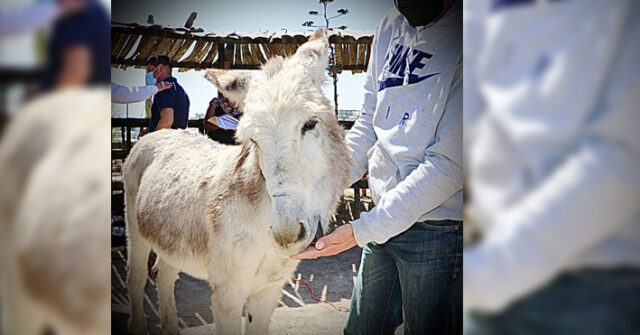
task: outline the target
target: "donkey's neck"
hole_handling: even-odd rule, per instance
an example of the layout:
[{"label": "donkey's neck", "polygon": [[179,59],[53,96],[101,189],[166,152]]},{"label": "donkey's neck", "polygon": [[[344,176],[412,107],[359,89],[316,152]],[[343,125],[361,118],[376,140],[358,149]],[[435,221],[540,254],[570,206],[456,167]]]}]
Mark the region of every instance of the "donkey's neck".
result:
[{"label": "donkey's neck", "polygon": [[248,199],[251,205],[256,205],[267,197],[266,184],[264,177],[260,169],[256,151],[252,144],[246,144],[242,146],[235,165],[233,173],[234,174],[233,181],[229,187],[233,187],[232,191],[239,192]]}]

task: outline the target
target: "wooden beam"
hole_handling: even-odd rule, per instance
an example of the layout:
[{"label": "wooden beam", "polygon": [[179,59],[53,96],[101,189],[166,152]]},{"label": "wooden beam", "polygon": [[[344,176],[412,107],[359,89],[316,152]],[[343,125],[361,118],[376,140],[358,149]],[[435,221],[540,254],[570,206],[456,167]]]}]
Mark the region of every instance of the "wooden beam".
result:
[{"label": "wooden beam", "polygon": [[[146,36],[156,36],[166,38],[176,38],[194,40],[203,40],[218,43],[243,44],[244,43],[270,43],[269,38],[265,37],[245,38],[230,37],[199,35],[195,35],[189,32],[178,32],[174,29],[154,27],[126,27],[116,26],[111,28],[112,33],[119,33],[138,34]],[[344,36],[333,35],[328,37],[330,43],[346,44],[371,43],[374,36],[366,36],[356,39],[350,36]],[[288,43],[301,44],[308,40],[308,36],[296,35],[290,36],[284,34],[286,41],[278,41],[281,43]]]},{"label": "wooden beam", "polygon": [[[174,68],[207,69],[213,67],[220,68],[218,64],[221,58],[219,57],[217,62],[214,64],[203,62],[177,62],[172,64]],[[112,58],[111,63],[113,68],[122,65],[126,66],[145,67],[146,65],[146,59],[116,59]],[[254,70],[259,70],[262,64],[231,64],[230,62],[226,62],[228,67],[222,67],[229,69]],[[353,70],[366,71],[366,65],[337,65],[335,68],[336,71],[351,71]],[[333,70],[332,65],[327,70]],[[219,53],[221,57],[223,53]]]}]

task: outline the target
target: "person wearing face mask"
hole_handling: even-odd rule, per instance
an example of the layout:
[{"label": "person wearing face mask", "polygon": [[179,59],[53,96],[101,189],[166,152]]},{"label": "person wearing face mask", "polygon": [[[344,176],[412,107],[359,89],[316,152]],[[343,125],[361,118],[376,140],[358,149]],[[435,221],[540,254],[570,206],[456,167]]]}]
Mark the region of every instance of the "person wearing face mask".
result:
[{"label": "person wearing face mask", "polygon": [[178,129],[187,127],[190,103],[189,98],[182,86],[178,84],[177,79],[171,76],[172,69],[171,66],[171,60],[166,56],[157,56],[150,59],[147,64],[148,75],[151,74],[153,79],[147,79],[167,82],[172,85],[171,89],[166,90],[156,94],[151,109],[151,115],[148,132],[166,128]]},{"label": "person wearing face mask", "polygon": [[356,182],[367,170],[372,198],[376,206],[349,224],[343,225],[292,258],[305,259],[334,255],[358,245],[363,247],[362,259],[353,292],[350,315],[344,330],[344,334],[391,334],[403,323],[405,334],[460,334],[462,330],[462,211],[463,203],[462,144],[462,1],[439,1],[395,0],[395,5],[379,23],[373,41],[365,85],[365,97],[361,115],[345,138],[354,163],[351,167],[350,183]]}]

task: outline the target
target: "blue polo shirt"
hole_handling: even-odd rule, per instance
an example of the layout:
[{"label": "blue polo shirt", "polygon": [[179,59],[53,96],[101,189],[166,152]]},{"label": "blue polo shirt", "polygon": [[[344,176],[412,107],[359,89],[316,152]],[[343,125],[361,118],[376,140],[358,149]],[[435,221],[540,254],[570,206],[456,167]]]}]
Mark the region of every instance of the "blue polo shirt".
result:
[{"label": "blue polo shirt", "polygon": [[178,84],[176,78],[172,77],[168,77],[164,81],[173,83],[173,87],[158,93],[154,96],[154,100],[151,109],[151,117],[149,125],[149,131],[154,131],[160,119],[160,110],[169,107],[174,109],[174,120],[171,129],[187,128],[190,102],[188,96],[184,90],[183,87]]},{"label": "blue polo shirt", "polygon": [[110,19],[109,14],[97,0],[89,0],[87,5],[83,10],[60,19],[54,23],[51,37],[48,44],[48,61],[44,70],[41,86],[42,91],[50,91],[56,83],[61,72],[64,52],[70,48],[78,46],[87,47],[91,52],[91,70],[87,85],[109,85],[111,76],[110,57],[111,40],[110,35]]}]

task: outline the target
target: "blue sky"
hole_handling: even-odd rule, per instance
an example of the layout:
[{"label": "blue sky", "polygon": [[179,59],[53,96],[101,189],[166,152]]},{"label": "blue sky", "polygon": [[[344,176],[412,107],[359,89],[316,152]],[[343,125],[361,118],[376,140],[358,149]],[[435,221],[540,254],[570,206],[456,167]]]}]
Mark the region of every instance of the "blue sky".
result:
[{"label": "blue sky", "polygon": [[[252,0],[212,1],[201,0],[185,1],[147,1],[113,0],[112,5],[112,21],[146,23],[147,15],[152,14],[156,24],[182,26],[193,10],[199,14],[193,26],[207,30],[224,31],[249,31],[287,29],[292,30],[303,30],[301,23],[310,19],[320,24],[320,17],[313,17],[307,14],[310,10],[322,11],[322,5],[315,0],[256,1]],[[378,21],[393,5],[393,0],[337,0],[328,5],[328,12],[333,15],[340,8],[349,8],[349,14],[333,20],[331,24],[335,26],[345,25],[354,30],[374,30]],[[204,79],[201,71],[192,70],[185,72],[174,71],[174,75],[187,92],[191,100],[190,117],[194,117],[196,113],[204,113],[210,99],[216,95],[217,91],[213,85]],[[339,109],[360,109],[363,99],[362,89],[364,82],[364,73],[354,75],[347,71],[338,76]],[[144,70],[130,68],[125,71],[118,69],[112,69],[112,81],[129,86],[144,85]],[[144,103],[129,104],[129,117],[140,117],[144,116]],[[125,105],[112,104],[112,112],[113,116],[125,116]],[[329,79],[324,91],[333,102],[333,87]]]}]

